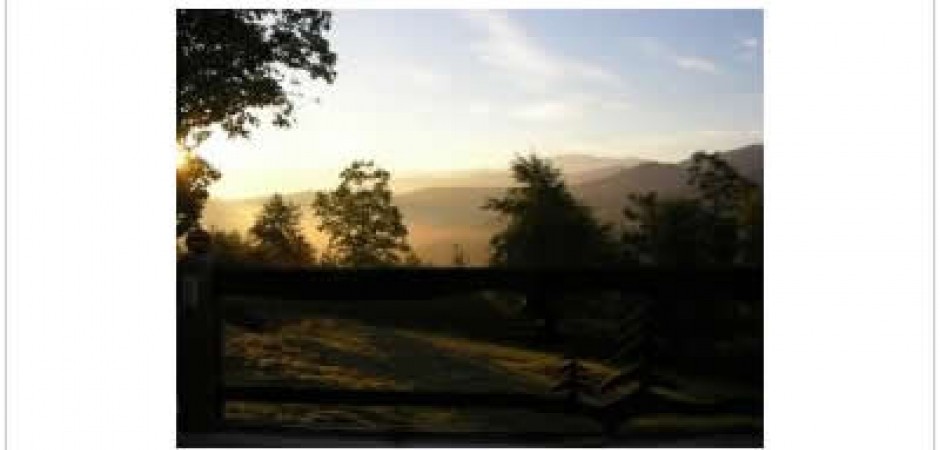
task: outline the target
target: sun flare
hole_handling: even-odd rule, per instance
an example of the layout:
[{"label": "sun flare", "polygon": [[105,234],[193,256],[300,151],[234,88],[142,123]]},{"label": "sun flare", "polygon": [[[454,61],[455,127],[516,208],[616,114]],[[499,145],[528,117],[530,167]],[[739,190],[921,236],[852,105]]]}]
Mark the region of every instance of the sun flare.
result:
[{"label": "sun flare", "polygon": [[188,150],[183,150],[177,149],[176,164],[177,169],[181,169],[186,167],[190,162],[193,157],[192,152]]}]

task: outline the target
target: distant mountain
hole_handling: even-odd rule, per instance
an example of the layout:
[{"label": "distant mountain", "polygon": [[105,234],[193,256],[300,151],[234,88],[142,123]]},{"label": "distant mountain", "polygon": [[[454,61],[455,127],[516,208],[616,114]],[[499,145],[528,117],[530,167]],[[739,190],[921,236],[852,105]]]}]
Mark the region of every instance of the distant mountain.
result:
[{"label": "distant mountain", "polygon": [[[482,265],[487,259],[489,238],[502,227],[496,215],[481,208],[487,198],[500,196],[512,182],[507,171],[484,171],[459,172],[442,176],[414,177],[393,181],[395,192],[394,202],[399,206],[409,229],[409,238],[420,257],[436,264],[448,264],[453,260],[454,244],[460,244],[469,263]],[[583,155],[563,155],[552,159],[563,170],[572,193],[589,206],[600,220],[614,224],[622,222],[622,211],[629,193],[642,193],[654,191],[665,197],[684,197],[695,193],[687,183],[689,160],[673,164],[645,161],[632,158],[608,158]],[[217,228],[247,230],[265,198],[240,200],[209,200],[204,215],[204,223]],[[722,152],[722,157],[744,176],[763,185],[763,144],[757,144]],[[319,246],[324,239],[315,232],[315,222],[309,209],[315,192],[305,191],[284,195],[288,199],[300,204],[305,208],[304,225],[310,238]]]},{"label": "distant mountain", "polygon": [[[662,197],[685,197],[693,195],[694,191],[688,183],[688,171],[692,161],[688,159],[677,164],[655,163],[647,163],[620,170],[608,177],[581,184],[573,187],[573,193],[583,201],[594,209],[596,216],[602,220],[616,223],[620,221],[627,196],[631,193],[643,193],[654,191]],[[720,153],[722,157],[743,176],[761,185],[763,184],[763,144],[755,144]]]},{"label": "distant mountain", "polygon": [[393,176],[391,182],[392,189],[395,193],[404,194],[426,189],[457,187],[502,187],[511,183],[511,177],[507,170],[501,170],[477,169],[479,170],[409,174],[402,176]]},{"label": "distant mountain", "polygon": [[649,161],[631,157],[620,158],[608,157],[603,157],[581,154],[565,154],[549,158],[549,159],[566,174],[581,174],[595,172],[600,169],[608,169],[614,167],[629,168]]},{"label": "distant mountain", "polygon": [[763,186],[763,144],[755,144],[722,153],[722,157],[732,165],[740,174],[753,181],[759,185]]},{"label": "distant mountain", "polygon": [[[733,167],[743,176],[755,182],[760,185],[763,185],[763,144],[754,144],[727,151],[721,153],[721,157]],[[690,158],[681,162],[680,166],[687,170],[691,163]]]},{"label": "distant mountain", "polygon": [[[508,169],[483,169],[447,172],[441,172],[422,174],[410,174],[392,179],[392,186],[395,192],[402,194],[428,188],[477,187],[504,187],[513,184],[512,176]],[[606,177],[620,170],[648,162],[641,159],[628,157],[624,158],[601,157],[576,154],[568,154],[549,158],[560,169],[570,185]]]},{"label": "distant mountain", "polygon": [[628,169],[624,169],[609,177],[575,186],[572,190],[574,195],[591,207],[598,218],[604,221],[616,223],[621,220],[623,208],[630,193],[642,193],[654,191],[665,197],[680,197],[692,194],[692,190],[685,182],[688,173],[681,165],[658,163],[647,163]]}]

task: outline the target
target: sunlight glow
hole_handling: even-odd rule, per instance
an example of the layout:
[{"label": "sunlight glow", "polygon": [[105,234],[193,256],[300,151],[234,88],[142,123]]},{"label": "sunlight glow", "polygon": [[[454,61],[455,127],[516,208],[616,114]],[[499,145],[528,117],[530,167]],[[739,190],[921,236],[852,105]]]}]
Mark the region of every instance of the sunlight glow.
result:
[{"label": "sunlight glow", "polygon": [[186,168],[194,157],[192,150],[182,149],[177,149],[176,162],[176,166],[178,170]]},{"label": "sunlight glow", "polygon": [[[218,128],[196,151],[224,176],[211,186],[213,197],[238,198],[334,187],[339,172],[355,159],[373,160],[400,179],[431,172],[441,175],[454,171],[505,170],[515,154],[535,151],[544,156],[572,154],[678,162],[697,150],[727,150],[763,140],[763,34],[761,13],[750,10],[702,12],[664,11],[570,12],[504,11],[469,14],[465,11],[344,11],[335,14],[336,29],[328,36],[340,55],[337,82],[331,85],[311,84],[297,87],[303,96],[295,112],[296,125],[278,129],[265,122],[246,139],[228,137]],[[557,31],[561,25],[573,30],[559,37]]]}]

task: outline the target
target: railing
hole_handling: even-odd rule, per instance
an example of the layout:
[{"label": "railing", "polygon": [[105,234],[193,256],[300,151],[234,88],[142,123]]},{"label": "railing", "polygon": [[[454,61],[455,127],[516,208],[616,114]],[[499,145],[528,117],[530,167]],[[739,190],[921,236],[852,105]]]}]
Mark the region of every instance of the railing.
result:
[{"label": "railing", "polygon": [[296,386],[225,385],[222,370],[222,298],[233,295],[268,296],[272,298],[301,301],[311,299],[355,301],[379,301],[405,299],[435,300],[450,294],[492,289],[522,293],[530,300],[545,299],[560,292],[614,290],[626,294],[644,294],[653,298],[692,294],[699,296],[717,292],[761,298],[763,272],[753,269],[679,271],[644,269],[622,270],[517,270],[482,268],[430,268],[347,270],[214,267],[206,254],[189,256],[179,264],[178,361],[178,385],[180,429],[185,432],[201,432],[223,429],[224,401],[243,401],[280,403],[452,407],[520,408],[536,411],[581,414],[597,420],[608,432],[630,416],[653,413],[706,414],[720,412],[762,415],[761,405],[750,402],[701,403],[669,400],[645,388],[607,402],[572,395],[511,393],[431,392],[322,389]]}]

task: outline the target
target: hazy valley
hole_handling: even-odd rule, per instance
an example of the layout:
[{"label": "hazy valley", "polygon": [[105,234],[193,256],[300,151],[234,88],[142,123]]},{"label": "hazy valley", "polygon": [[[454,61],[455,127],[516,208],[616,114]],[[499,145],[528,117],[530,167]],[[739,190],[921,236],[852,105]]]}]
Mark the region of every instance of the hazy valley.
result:
[{"label": "hazy valley", "polygon": [[[499,196],[512,182],[508,169],[503,171],[483,170],[437,174],[396,176],[392,174],[395,202],[401,210],[409,230],[409,240],[421,259],[436,264],[451,264],[456,244],[461,247],[469,264],[483,264],[487,260],[489,239],[501,226],[497,215],[481,209],[486,198]],[[620,226],[628,194],[655,191],[664,196],[679,197],[691,194],[687,181],[688,160],[673,164],[626,158],[611,158],[582,155],[566,155],[553,158],[553,162],[561,169],[573,194],[590,207],[598,218],[605,222]],[[206,227],[244,232],[250,226],[266,197],[235,200],[211,199],[206,206],[203,220]],[[722,156],[743,175],[759,184],[763,184],[763,144],[756,144],[722,152]],[[304,207],[303,227],[314,245],[321,249],[325,243],[324,238],[316,232],[316,221],[309,209],[314,196],[314,190],[282,194]]]}]

